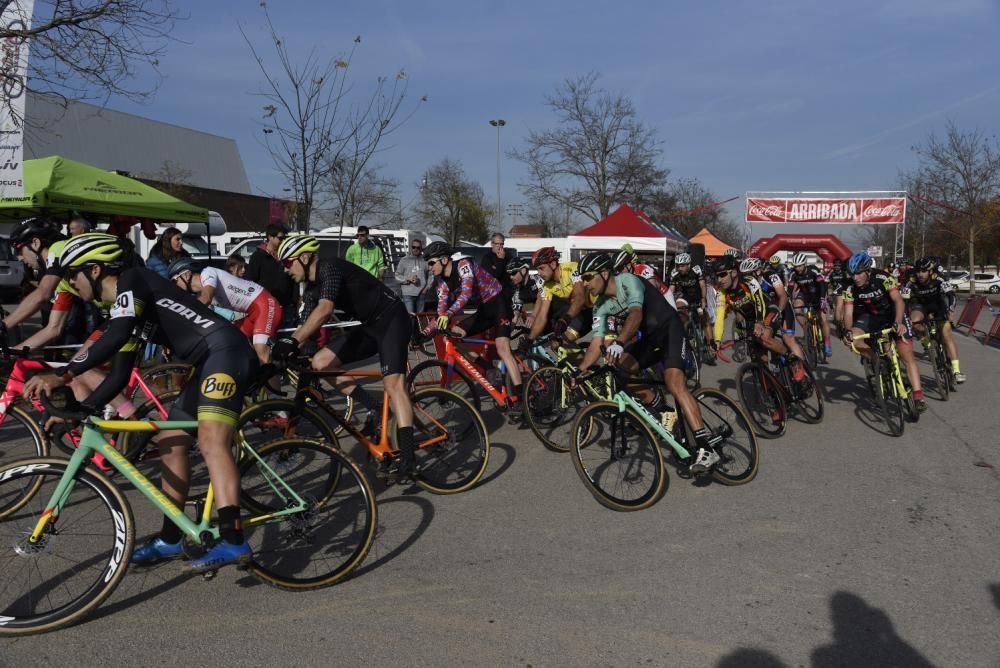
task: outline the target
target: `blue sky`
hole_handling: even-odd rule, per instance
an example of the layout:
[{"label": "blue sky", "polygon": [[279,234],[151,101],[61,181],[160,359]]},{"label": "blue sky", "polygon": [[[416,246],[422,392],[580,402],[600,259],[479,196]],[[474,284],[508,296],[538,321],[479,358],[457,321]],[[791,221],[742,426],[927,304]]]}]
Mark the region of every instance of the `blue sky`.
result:
[{"label": "blue sky", "polygon": [[[916,164],[911,148],[951,119],[961,127],[995,133],[1000,122],[1000,2],[993,0],[857,0],[660,1],[406,2],[371,0],[364,2],[272,2],[269,7],[279,31],[299,54],[313,48],[326,58],[344,54],[357,34],[364,39],[352,65],[355,85],[362,89],[378,75],[406,69],[413,99],[427,94],[429,100],[392,141],[382,160],[388,174],[402,181],[404,201],[411,201],[423,170],[445,157],[459,160],[492,200],[496,186],[496,133],[488,119],[503,117],[502,148],[520,147],[528,130],[550,127],[554,120],[543,100],[559,81],[594,70],[601,73],[603,86],[631,97],[643,121],[656,128],[663,145],[662,163],[677,177],[696,177],[722,198],[754,190],[892,189],[899,170]],[[256,192],[281,195],[282,184],[260,143],[260,75],[236,26],[239,21],[268,54],[258,2],[177,2],[191,17],[180,24],[161,67],[164,80],[154,99],[144,106],[113,99],[109,107],[237,139],[252,186]],[[502,201],[523,202],[515,184],[525,176],[519,163],[502,158]]]}]

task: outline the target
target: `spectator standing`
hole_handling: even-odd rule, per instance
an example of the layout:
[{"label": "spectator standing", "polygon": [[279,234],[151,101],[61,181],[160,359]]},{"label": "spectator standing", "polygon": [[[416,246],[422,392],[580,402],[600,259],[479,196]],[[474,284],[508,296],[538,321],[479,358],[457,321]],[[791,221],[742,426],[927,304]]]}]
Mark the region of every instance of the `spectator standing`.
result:
[{"label": "spectator standing", "polygon": [[282,308],[282,327],[290,327],[296,324],[298,312],[298,303],[296,286],[291,277],[286,274],[282,265],[276,258],[278,247],[288,234],[287,228],[279,224],[269,224],[265,231],[266,239],[251,256],[245,273],[242,278],[259,284],[278,301]]},{"label": "spectator standing", "polygon": [[421,311],[421,296],[426,293],[426,289],[430,281],[430,272],[422,255],[423,242],[415,238],[410,245],[411,254],[400,259],[396,267],[395,276],[401,285],[401,294],[402,300],[408,312],[412,314]]},{"label": "spectator standing", "polygon": [[356,242],[349,247],[346,253],[346,260],[360,267],[378,279],[383,280],[386,266],[382,250],[370,237],[369,227],[359,225],[356,237]]},{"label": "spectator standing", "polygon": [[78,213],[75,213],[68,224],[68,234],[71,238],[87,232],[90,232],[92,228],[88,220]]},{"label": "spectator standing", "polygon": [[146,267],[168,279],[168,268],[175,261],[183,257],[190,257],[189,253],[183,249],[182,232],[176,228],[167,228],[161,235],[150,251],[150,255],[146,261]]},{"label": "spectator standing", "polygon": [[506,288],[510,282],[510,278],[507,272],[507,267],[509,260],[506,253],[505,246],[505,236],[497,231],[491,238],[491,252],[485,255],[482,260],[481,265],[484,268]]}]

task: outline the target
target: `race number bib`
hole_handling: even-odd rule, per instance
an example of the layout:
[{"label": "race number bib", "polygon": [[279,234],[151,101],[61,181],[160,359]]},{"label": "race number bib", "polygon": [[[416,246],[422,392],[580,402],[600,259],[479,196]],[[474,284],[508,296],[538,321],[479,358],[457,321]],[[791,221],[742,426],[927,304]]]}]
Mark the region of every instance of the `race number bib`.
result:
[{"label": "race number bib", "polygon": [[696,265],[692,266],[691,271],[697,276],[702,276],[702,270],[700,265]]},{"label": "race number bib", "polygon": [[473,271],[470,263],[466,261],[459,263],[459,273],[460,277],[465,278],[471,278],[473,275]]},{"label": "race number bib", "polygon": [[128,291],[119,295],[109,312],[109,319],[129,317],[136,317],[134,298],[132,291]]}]

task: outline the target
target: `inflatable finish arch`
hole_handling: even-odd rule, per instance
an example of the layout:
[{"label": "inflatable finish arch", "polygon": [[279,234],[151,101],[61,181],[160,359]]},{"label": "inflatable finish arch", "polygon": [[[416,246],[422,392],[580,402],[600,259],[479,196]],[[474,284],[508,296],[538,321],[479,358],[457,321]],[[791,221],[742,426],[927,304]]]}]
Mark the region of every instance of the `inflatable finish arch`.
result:
[{"label": "inflatable finish arch", "polygon": [[826,264],[831,264],[834,259],[847,260],[852,254],[851,250],[837,237],[833,235],[806,235],[780,234],[772,237],[759,239],[748,249],[747,254],[763,258],[765,260],[778,251],[785,250],[793,250],[814,251],[821,257]]}]

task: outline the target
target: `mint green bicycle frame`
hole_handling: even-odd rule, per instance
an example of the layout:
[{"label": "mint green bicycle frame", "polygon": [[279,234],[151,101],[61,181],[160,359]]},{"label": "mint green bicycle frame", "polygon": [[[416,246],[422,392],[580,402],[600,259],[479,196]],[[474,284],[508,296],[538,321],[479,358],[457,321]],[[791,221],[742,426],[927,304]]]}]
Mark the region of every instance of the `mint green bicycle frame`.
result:
[{"label": "mint green bicycle frame", "polygon": [[[84,427],[80,442],[69,460],[65,471],[28,540],[30,544],[35,544],[41,539],[49,523],[57,519],[74,488],[76,475],[96,451],[103,455],[108,464],[125,476],[161,513],[167,517],[198,545],[203,543],[202,536],[207,535],[219,540],[219,529],[211,524],[211,513],[214,497],[210,484],[200,521],[196,524],[169,498],[108,442],[101,432],[182,430],[192,431],[198,428],[198,421],[156,421],[100,420],[90,417]],[[282,510],[246,518],[243,525],[248,527],[277,521],[286,516],[307,510],[307,504],[258,454],[247,442],[239,439],[240,450],[255,458],[263,476],[282,502]]]},{"label": "mint green bicycle frame", "polygon": [[[628,408],[638,415],[661,438],[669,444],[679,459],[683,460],[691,457],[691,453],[678,443],[671,433],[665,429],[658,419],[651,415],[647,409],[637,400],[624,391],[617,391],[612,398],[612,401],[617,404],[619,412],[625,412]],[[678,419],[683,419],[682,415],[678,412]]]}]

